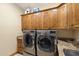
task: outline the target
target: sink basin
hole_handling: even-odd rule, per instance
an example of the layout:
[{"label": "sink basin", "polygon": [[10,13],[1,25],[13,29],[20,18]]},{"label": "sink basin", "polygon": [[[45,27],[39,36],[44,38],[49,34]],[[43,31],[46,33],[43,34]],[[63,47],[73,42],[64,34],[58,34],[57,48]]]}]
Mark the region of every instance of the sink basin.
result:
[{"label": "sink basin", "polygon": [[63,49],[63,51],[66,57],[67,56],[79,56],[79,51],[68,49]]}]

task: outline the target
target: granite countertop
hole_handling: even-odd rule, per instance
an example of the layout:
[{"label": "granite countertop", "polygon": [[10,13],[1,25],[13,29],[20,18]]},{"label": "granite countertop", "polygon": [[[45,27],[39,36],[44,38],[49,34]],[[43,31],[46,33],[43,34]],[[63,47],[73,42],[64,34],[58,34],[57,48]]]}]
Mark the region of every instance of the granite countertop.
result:
[{"label": "granite countertop", "polygon": [[70,49],[79,51],[79,48],[78,48],[71,43],[60,40],[58,40],[58,44],[57,44],[59,56],[65,56],[63,50],[64,49]]}]

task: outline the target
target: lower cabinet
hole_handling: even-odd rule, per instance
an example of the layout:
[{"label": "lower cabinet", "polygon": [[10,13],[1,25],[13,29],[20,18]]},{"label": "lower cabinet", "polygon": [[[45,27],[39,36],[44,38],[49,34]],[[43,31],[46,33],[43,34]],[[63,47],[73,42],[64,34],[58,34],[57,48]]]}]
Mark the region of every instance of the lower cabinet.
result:
[{"label": "lower cabinet", "polygon": [[18,36],[17,41],[17,52],[19,53],[23,53],[23,48],[24,50],[23,46],[23,43],[22,38],[19,38]]}]

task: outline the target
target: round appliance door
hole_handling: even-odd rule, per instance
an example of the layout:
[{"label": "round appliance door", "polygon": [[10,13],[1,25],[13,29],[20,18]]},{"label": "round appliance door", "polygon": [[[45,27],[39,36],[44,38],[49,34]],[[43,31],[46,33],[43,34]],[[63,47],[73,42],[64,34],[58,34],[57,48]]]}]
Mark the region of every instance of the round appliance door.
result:
[{"label": "round appliance door", "polygon": [[47,52],[51,52],[52,50],[52,42],[50,37],[43,37],[39,36],[40,38],[38,40],[38,47],[39,49]]},{"label": "round appliance door", "polygon": [[33,45],[33,37],[29,34],[25,34],[24,37],[24,43],[25,47],[32,47]]}]

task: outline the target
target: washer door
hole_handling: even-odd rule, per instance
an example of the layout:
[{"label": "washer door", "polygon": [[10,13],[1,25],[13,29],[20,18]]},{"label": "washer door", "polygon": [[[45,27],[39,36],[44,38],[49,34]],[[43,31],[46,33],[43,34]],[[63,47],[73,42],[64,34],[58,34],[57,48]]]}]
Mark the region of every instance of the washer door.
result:
[{"label": "washer door", "polygon": [[53,46],[53,42],[52,42],[50,37],[40,37],[40,39],[38,41],[38,47],[39,49],[44,51],[49,52],[54,51],[52,49],[54,48],[51,48],[55,46]]},{"label": "washer door", "polygon": [[32,47],[33,45],[33,39],[31,35],[29,34],[25,34],[24,37],[24,43],[25,47]]}]

